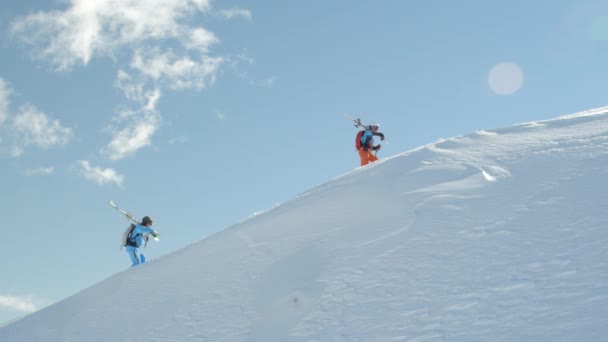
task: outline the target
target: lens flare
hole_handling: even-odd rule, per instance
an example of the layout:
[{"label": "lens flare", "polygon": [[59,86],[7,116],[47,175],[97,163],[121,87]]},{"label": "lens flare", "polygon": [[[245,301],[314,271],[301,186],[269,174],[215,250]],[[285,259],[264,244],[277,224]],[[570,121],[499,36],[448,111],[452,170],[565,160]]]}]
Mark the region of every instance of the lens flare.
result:
[{"label": "lens flare", "polygon": [[488,77],[488,84],[493,92],[500,95],[509,95],[518,91],[523,84],[524,76],[522,69],[517,64],[509,62],[503,62],[495,65],[490,71]]}]

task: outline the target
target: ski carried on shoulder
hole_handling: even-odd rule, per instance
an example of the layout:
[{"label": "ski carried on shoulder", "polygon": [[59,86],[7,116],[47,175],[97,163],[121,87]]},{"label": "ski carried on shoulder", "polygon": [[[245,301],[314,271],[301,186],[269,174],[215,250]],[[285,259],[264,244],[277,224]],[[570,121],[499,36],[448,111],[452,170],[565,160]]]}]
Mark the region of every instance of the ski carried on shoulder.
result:
[{"label": "ski carried on shoulder", "polygon": [[[360,129],[364,129],[364,130],[368,128],[368,125],[364,125],[359,118],[356,119],[348,115],[344,114],[343,114],[347,119],[351,120],[356,128]],[[382,140],[384,141],[388,144],[389,143],[388,138],[384,137],[386,138]]]},{"label": "ski carried on shoulder", "polygon": [[132,214],[127,212],[124,210],[120,208],[112,201],[110,201],[110,205],[120,213],[128,220],[136,225],[139,224],[139,221],[134,218]]},{"label": "ski carried on shoulder", "polygon": [[355,127],[358,128],[365,128],[365,124],[364,126],[359,118],[355,119],[345,114],[343,114],[345,117],[352,121]]}]

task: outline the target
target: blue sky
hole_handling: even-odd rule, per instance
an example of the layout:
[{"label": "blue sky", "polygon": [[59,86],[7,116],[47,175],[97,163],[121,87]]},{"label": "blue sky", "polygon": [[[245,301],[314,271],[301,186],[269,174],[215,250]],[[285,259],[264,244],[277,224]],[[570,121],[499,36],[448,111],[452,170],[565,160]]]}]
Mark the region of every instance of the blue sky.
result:
[{"label": "blue sky", "polygon": [[379,153],[381,159],[434,141],[479,130],[544,119],[605,105],[608,46],[608,2],[555,0],[549,4],[512,1],[507,3],[418,1],[283,2],[190,1],[71,1],[22,1],[2,5],[0,20],[0,175],[2,182],[0,229],[3,243],[0,249],[0,322],[63,298],[129,266],[128,256],[117,248],[126,223],[107,205],[111,199],[137,216],[151,215],[163,238],[145,251],[152,258],[178,249],[359,166],[354,146],[355,130],[341,114],[378,122],[389,140]]}]

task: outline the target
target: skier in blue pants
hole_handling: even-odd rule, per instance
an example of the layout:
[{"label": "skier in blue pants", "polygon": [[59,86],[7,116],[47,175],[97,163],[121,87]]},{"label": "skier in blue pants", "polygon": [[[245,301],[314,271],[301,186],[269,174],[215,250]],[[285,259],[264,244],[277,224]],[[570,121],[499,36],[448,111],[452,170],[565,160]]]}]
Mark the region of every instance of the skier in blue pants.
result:
[{"label": "skier in blue pants", "polygon": [[150,234],[155,237],[158,236],[158,232],[151,228],[150,227],[153,222],[147,215],[142,219],[141,223],[135,226],[127,239],[127,243],[126,250],[130,257],[132,262],[132,266],[138,265],[144,263],[146,260],[145,255],[141,252],[140,248],[144,243],[145,240],[147,240],[147,235]]}]

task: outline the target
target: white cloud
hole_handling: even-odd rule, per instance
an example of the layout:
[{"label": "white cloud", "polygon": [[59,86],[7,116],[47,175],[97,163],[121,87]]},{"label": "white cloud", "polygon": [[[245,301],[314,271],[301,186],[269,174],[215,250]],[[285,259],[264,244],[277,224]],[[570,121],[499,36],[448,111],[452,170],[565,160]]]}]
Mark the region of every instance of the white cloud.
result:
[{"label": "white cloud", "polygon": [[0,295],[0,307],[2,307],[27,313],[33,312],[41,308],[41,307],[33,298],[28,296],[24,297],[12,296],[6,296]]},{"label": "white cloud", "polygon": [[55,146],[68,144],[73,134],[72,129],[63,127],[58,121],[49,119],[48,115],[38,110],[33,105],[27,105],[22,108],[20,113],[16,114],[12,119],[11,124],[11,128],[13,132],[17,137],[19,145],[23,146],[34,145],[44,148],[49,148]]},{"label": "white cloud", "polygon": [[137,112],[126,110],[121,111],[115,119],[116,125],[115,127],[110,128],[113,136],[110,142],[106,147],[103,152],[108,155],[111,160],[117,160],[122,159],[134,153],[138,150],[151,144],[151,137],[159,127],[160,123],[160,117],[157,111],[144,110]]},{"label": "white cloud", "polygon": [[124,176],[117,173],[114,169],[108,168],[103,169],[99,167],[93,166],[90,165],[89,161],[81,160],[77,162],[78,168],[79,166],[79,171],[85,179],[93,181],[99,185],[102,185],[108,183],[113,183],[119,186],[122,186],[124,180]]},{"label": "white cloud", "polygon": [[12,93],[12,91],[10,87],[6,81],[1,78],[0,79],[0,125],[5,121],[8,116],[8,109],[10,101],[10,97]]},{"label": "white cloud", "polygon": [[119,70],[116,79],[116,86],[123,91],[126,98],[132,101],[137,102],[141,105],[143,105],[145,110],[152,111],[156,110],[156,105],[161,96],[161,91],[157,88],[148,91],[144,91],[146,86],[145,82],[136,80],[123,70]]},{"label": "white cloud", "polygon": [[117,87],[123,91],[123,93],[127,99],[134,101],[142,102],[144,98],[144,83],[138,82],[124,70],[120,69],[117,74],[115,83],[116,87]]},{"label": "white cloud", "polygon": [[145,51],[136,51],[132,60],[131,67],[147,78],[159,82],[166,82],[169,88],[176,90],[180,90],[192,88],[201,89],[213,84],[216,78],[216,74],[224,60],[220,57],[211,57],[203,55],[199,60],[192,59],[188,56],[177,56],[171,51],[161,52],[157,49]]},{"label": "white cloud", "polygon": [[252,15],[250,11],[245,9],[235,8],[234,8],[226,10],[222,10],[218,12],[221,17],[227,19],[231,19],[235,17],[240,17],[245,19],[250,20],[252,19]]},{"label": "white cloud", "polygon": [[69,69],[78,63],[86,64],[96,55],[114,55],[117,50],[123,47],[142,46],[149,42],[182,37],[192,30],[188,27],[180,24],[182,20],[199,12],[208,12],[212,0],[98,0],[94,1],[84,0],[70,0],[70,7],[63,11],[39,12],[22,17],[14,21],[11,26],[11,33],[35,48],[34,56],[50,61],[52,65],[61,70]]},{"label": "white cloud", "polygon": [[[214,84],[227,58],[209,55],[210,48],[221,41],[214,33],[198,25],[195,16],[202,14],[217,14],[211,11],[212,0],[66,0],[67,8],[60,10],[38,12],[19,18],[11,23],[11,34],[33,49],[32,57],[50,63],[56,70],[69,70],[78,65],[87,65],[93,58],[111,57],[119,67],[115,83],[129,101],[134,101],[133,110],[119,109],[119,113],[112,119],[111,140],[103,150],[113,160],[121,159],[150,144],[153,134],[157,131],[161,117],[156,108],[164,89],[179,90],[201,90]],[[240,17],[251,19],[251,13],[247,10],[237,8],[221,12],[225,18]]]},{"label": "white cloud", "polygon": [[198,50],[206,54],[209,50],[210,46],[219,42],[219,39],[211,32],[203,28],[197,27],[199,28],[190,29],[188,33],[183,35],[182,44],[187,48],[193,50]]},{"label": "white cloud", "polygon": [[33,169],[27,169],[24,173],[28,176],[41,175],[45,175],[52,174],[54,171],[54,167],[50,166],[52,167],[44,167]]},{"label": "white cloud", "polygon": [[34,105],[28,104],[22,106],[17,114],[9,112],[10,98],[12,94],[12,90],[6,81],[0,78],[0,128],[5,133],[8,138],[7,142],[10,146],[2,149],[0,153],[8,152],[12,157],[18,157],[23,154],[26,146],[35,145],[44,149],[67,144],[71,139],[73,134],[73,130],[62,126],[58,120],[53,120],[46,114],[38,110]]},{"label": "white cloud", "polygon": [[156,89],[152,91],[147,93],[146,96],[147,101],[144,110],[149,111],[155,111],[156,109],[156,105],[161,95],[160,90]]}]

